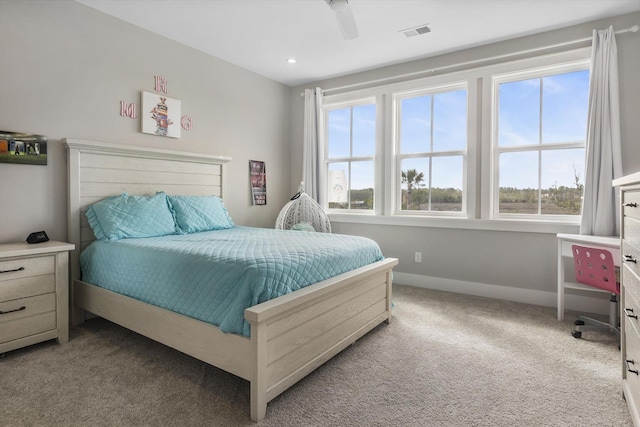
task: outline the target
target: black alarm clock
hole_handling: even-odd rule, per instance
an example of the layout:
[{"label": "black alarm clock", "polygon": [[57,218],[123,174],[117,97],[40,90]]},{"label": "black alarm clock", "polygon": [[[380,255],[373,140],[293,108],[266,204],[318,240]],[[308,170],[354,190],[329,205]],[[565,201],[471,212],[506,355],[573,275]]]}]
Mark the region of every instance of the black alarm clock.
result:
[{"label": "black alarm clock", "polygon": [[26,240],[27,242],[31,244],[44,242],[49,241],[49,239],[45,231],[40,231],[36,232],[30,233]]}]

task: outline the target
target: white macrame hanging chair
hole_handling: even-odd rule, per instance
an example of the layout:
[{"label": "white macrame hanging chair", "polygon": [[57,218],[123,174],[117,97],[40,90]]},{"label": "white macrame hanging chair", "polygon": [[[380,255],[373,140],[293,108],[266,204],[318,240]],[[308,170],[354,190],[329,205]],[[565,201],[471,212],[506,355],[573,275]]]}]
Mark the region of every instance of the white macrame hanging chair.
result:
[{"label": "white macrame hanging chair", "polygon": [[303,184],[299,190],[282,209],[279,214],[276,221],[275,228],[287,230],[294,228],[304,230],[306,227],[297,227],[301,225],[308,227],[310,224],[316,232],[331,233],[331,225],[328,217],[320,205],[311,197],[304,192]]}]

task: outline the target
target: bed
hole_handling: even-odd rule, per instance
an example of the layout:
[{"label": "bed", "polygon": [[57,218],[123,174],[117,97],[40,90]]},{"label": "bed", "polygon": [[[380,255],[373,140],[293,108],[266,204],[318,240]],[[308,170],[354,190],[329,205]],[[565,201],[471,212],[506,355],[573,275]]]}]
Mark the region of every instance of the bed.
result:
[{"label": "bed", "polygon": [[90,205],[107,197],[119,194],[148,195],[161,190],[169,194],[191,196],[216,195],[224,199],[226,168],[230,158],[177,151],[118,145],[86,140],[66,139],[64,143],[68,154],[68,238],[78,249],[71,254],[71,324],[81,324],[88,313],[104,318],[249,381],[250,385],[250,417],[257,422],[265,417],[268,402],[381,323],[391,321],[392,270],[398,259],[385,258],[245,309],[244,318],[250,326],[250,336],[224,332],[215,325],[81,281],[80,253],[96,239],[84,213]]}]

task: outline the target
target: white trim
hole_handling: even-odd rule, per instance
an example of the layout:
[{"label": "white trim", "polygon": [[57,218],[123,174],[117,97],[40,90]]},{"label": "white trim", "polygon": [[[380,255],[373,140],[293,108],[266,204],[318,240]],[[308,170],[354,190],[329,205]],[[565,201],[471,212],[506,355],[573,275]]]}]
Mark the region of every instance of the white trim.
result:
[{"label": "white trim", "polygon": [[332,224],[336,223],[355,224],[404,226],[430,228],[440,228],[463,229],[514,232],[526,232],[555,234],[560,233],[575,234],[579,233],[579,223],[561,223],[554,221],[534,221],[517,219],[509,220],[490,220],[460,217],[436,217],[389,215],[385,216],[361,213],[327,213]]},{"label": "white trim", "polygon": [[65,138],[63,141],[68,147],[82,153],[84,152],[110,154],[115,154],[122,156],[140,157],[158,159],[164,159],[174,161],[198,162],[207,164],[212,163],[212,161],[223,164],[231,161],[231,157],[225,156],[179,151],[114,144],[89,140]]},{"label": "white trim", "polygon": [[385,185],[385,164],[384,160],[386,157],[384,140],[386,135],[385,124],[386,104],[384,95],[377,94],[376,97],[376,109],[375,150],[374,173],[374,202],[373,209],[376,215],[384,215],[384,204],[385,197],[384,193]]},{"label": "white trim", "polygon": [[[519,288],[435,277],[397,272],[393,272],[393,279],[394,285],[405,285],[422,288],[490,298],[549,307],[556,307],[557,301],[557,292]],[[566,293],[565,298],[565,309],[575,310],[581,313],[592,313],[605,315],[609,313],[609,306],[608,295],[602,294],[604,298],[590,297]],[[556,313],[550,313],[554,318]]]}]

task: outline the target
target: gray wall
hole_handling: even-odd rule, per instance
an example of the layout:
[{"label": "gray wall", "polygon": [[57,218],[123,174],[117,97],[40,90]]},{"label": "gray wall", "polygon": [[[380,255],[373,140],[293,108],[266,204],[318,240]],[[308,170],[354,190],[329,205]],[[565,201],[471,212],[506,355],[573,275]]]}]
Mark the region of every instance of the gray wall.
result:
[{"label": "gray wall", "polygon": [[[48,166],[29,166],[0,163],[0,242],[23,241],[30,231],[46,230],[51,239],[66,240],[66,155],[60,139],[67,137],[231,156],[225,204],[238,225],[272,227],[279,210],[288,199],[289,160],[288,156],[290,88],[215,58],[117,20],[73,1],[24,1],[0,0],[3,34],[0,38],[0,55],[3,59],[0,74],[0,130],[40,134],[48,136]],[[140,121],[120,116],[120,101],[137,104],[138,118],[141,114],[140,91],[153,92],[155,75],[163,76],[168,82],[168,96],[181,100],[182,114],[193,117],[193,131],[182,130],[182,138],[176,139],[140,133]],[[248,159],[266,161],[267,172],[268,206],[251,206],[248,173]]]},{"label": "gray wall", "polygon": [[[540,291],[534,298],[536,302],[553,304],[556,287],[556,264],[557,241],[554,233],[539,233],[396,226],[383,226],[333,222],[332,227],[336,232],[368,236],[378,241],[385,255],[400,258],[396,277],[419,285],[443,288],[451,281],[459,281],[465,292],[495,296],[483,284],[503,286],[503,295],[510,299],[528,300],[531,296],[530,290]],[[610,25],[617,29],[627,28],[640,22],[640,12],[608,19],[425,59],[318,82],[294,88],[291,95],[292,115],[291,142],[291,192],[300,180],[301,172],[303,121],[303,100],[300,94],[308,87],[320,87],[326,89],[395,76],[457,63],[552,45],[559,43],[590,37],[593,29],[603,29]],[[640,171],[640,82],[638,71],[640,67],[640,33],[618,34],[622,137],[625,174]],[[413,262],[414,251],[422,251],[424,263],[418,264]],[[577,228],[558,227],[557,232],[577,232]],[[582,47],[588,44],[584,43],[575,47]]]}]

